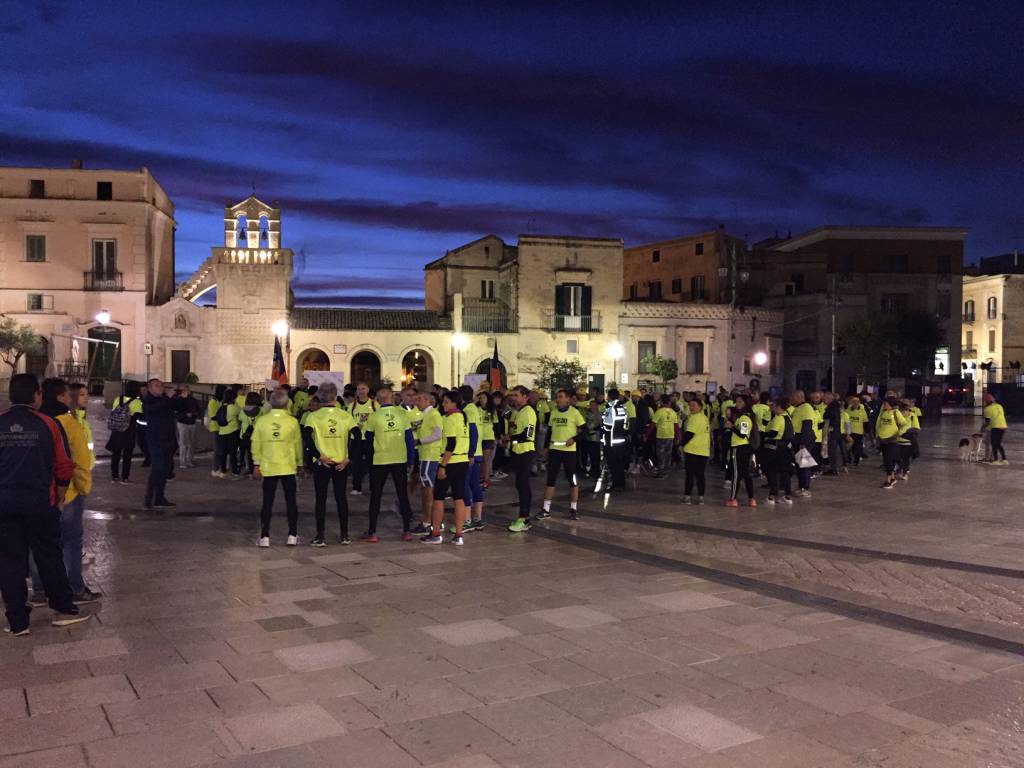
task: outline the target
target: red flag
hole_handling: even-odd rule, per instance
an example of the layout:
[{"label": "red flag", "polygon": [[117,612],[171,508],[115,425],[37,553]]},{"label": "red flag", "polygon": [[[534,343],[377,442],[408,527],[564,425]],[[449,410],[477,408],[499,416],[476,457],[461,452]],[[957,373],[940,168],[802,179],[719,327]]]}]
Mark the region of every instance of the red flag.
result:
[{"label": "red flag", "polygon": [[275,342],[271,378],[281,384],[288,384],[288,375],[281,345],[279,338],[275,336]]},{"label": "red flag", "polygon": [[497,341],[495,340],[494,352],[490,364],[489,379],[491,387],[491,391],[495,391],[501,388],[502,384],[501,377],[500,363],[498,354]]}]

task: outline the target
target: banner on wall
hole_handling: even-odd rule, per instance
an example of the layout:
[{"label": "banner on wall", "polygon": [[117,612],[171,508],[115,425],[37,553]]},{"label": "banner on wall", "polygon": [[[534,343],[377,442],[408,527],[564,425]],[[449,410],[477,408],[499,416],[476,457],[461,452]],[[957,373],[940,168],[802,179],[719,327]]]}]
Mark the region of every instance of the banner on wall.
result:
[{"label": "banner on wall", "polygon": [[489,378],[486,374],[465,374],[463,384],[470,386],[474,392],[478,391],[481,384]]},{"label": "banner on wall", "polygon": [[308,370],[303,372],[301,378],[306,378],[311,386],[319,386],[323,383],[328,382],[334,383],[340,393],[344,387],[344,373],[340,371],[320,371]]}]

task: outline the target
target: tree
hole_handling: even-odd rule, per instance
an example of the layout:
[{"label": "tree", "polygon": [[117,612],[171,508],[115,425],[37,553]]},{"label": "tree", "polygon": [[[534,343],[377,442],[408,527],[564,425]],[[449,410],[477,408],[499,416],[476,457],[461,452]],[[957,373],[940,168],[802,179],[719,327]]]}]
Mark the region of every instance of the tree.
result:
[{"label": "tree", "polygon": [[543,355],[538,358],[536,369],[535,383],[540,389],[549,390],[551,394],[560,389],[565,389],[574,392],[579,388],[587,385],[587,370],[576,360],[564,360],[551,356]]},{"label": "tree", "polygon": [[852,363],[857,372],[867,380],[881,380],[893,377],[908,378],[914,375],[914,371],[921,373],[930,370],[936,349],[943,343],[943,334],[938,319],[927,312],[906,311],[895,315],[865,315],[846,322],[837,332],[837,355],[841,355]]},{"label": "tree", "polygon": [[14,319],[5,317],[0,322],[0,355],[5,363],[11,367],[11,376],[16,373],[21,358],[27,354],[40,354],[43,348],[41,340],[37,333],[30,325],[17,323]]},{"label": "tree", "polygon": [[654,354],[648,354],[640,361],[642,369],[660,378],[666,387],[678,377],[678,365],[675,359]]}]

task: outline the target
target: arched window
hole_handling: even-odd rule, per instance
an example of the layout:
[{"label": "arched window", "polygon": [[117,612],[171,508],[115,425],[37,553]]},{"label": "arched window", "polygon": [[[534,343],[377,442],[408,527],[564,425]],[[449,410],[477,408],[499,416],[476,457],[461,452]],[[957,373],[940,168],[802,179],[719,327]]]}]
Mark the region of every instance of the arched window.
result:
[{"label": "arched window", "polygon": [[429,354],[419,348],[407,352],[402,361],[403,375],[403,384],[426,384],[433,381],[433,361]]},{"label": "arched window", "polygon": [[[477,366],[476,373],[479,374],[490,375],[491,365],[491,359],[486,359]],[[508,387],[506,368],[499,360],[498,365],[500,376],[501,387],[504,389]]]},{"label": "arched window", "polygon": [[316,371],[330,371],[330,361],[326,353],[318,349],[312,348],[299,355],[297,368],[301,371],[313,370]]},{"label": "arched window", "polygon": [[354,355],[351,362],[351,383],[356,384],[364,383],[372,388],[381,381],[381,362],[377,355],[367,350],[363,350]]},{"label": "arched window", "polygon": [[987,301],[987,319],[996,319],[997,315],[997,301],[996,297],[989,297]]},{"label": "arched window", "polygon": [[239,215],[237,221],[236,238],[239,249],[249,247],[247,240],[247,226],[248,228],[247,217],[244,215]]},{"label": "arched window", "polygon": [[269,243],[269,222],[266,215],[261,215],[259,221],[259,241],[257,244],[258,247],[266,247]]}]

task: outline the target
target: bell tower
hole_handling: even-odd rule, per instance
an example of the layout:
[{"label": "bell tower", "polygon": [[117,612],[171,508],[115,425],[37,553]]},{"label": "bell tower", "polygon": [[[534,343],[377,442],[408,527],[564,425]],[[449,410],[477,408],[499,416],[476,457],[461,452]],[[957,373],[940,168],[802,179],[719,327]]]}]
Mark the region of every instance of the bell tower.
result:
[{"label": "bell tower", "polygon": [[281,246],[281,210],[252,196],[224,208],[224,245],[211,248],[211,255],[191,277],[179,286],[178,296],[193,302],[216,288],[215,331],[212,335],[216,348],[202,369],[211,371],[203,379],[225,383],[255,383],[264,381],[269,374],[274,342],[272,327],[278,321],[287,320],[292,301],[290,286],[293,270],[293,252]]}]

